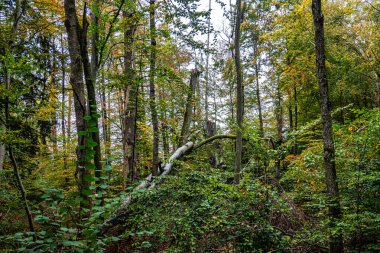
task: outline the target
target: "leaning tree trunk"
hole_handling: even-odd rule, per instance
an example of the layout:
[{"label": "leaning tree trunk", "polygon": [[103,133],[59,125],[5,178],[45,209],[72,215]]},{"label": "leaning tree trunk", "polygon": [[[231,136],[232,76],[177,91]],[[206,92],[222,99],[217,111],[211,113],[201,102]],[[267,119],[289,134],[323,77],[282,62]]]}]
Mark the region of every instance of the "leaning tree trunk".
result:
[{"label": "leaning tree trunk", "polygon": [[193,69],[191,73],[190,83],[189,88],[184,117],[184,119],[179,140],[178,146],[184,145],[187,141],[189,134],[191,122],[192,120],[194,104],[194,97],[198,80],[200,73],[197,69]]},{"label": "leaning tree trunk", "polygon": [[235,164],[234,179],[234,183],[237,184],[240,182],[241,163],[242,157],[242,132],[243,110],[243,92],[242,73],[241,69],[240,48],[240,26],[242,19],[241,0],[236,0],[236,6],[235,33],[234,43],[235,49],[235,63],[236,73],[237,95],[236,93],[237,99],[237,106],[236,104],[237,112],[237,123],[236,136],[237,134],[236,143],[236,153]]},{"label": "leaning tree trunk", "polygon": [[[322,118],[323,136],[324,158],[325,173],[328,196],[328,212],[331,220],[330,227],[335,227],[341,218],[341,210],[339,200],[339,192],[336,178],[335,157],[332,126],[331,111],[328,90],[328,84],[326,72],[325,59],[324,32],[324,17],[321,8],[321,0],[312,0],[312,10],[315,29],[316,64],[320,98],[320,102]],[[329,248],[330,252],[343,252],[343,241],[341,232],[339,232],[335,235],[330,235],[330,239]]]},{"label": "leaning tree trunk", "polygon": [[86,126],[84,118],[86,115],[86,102],[84,89],[82,61],[81,54],[81,49],[79,39],[79,34],[81,31],[76,13],[75,0],[64,0],[65,18],[65,23],[68,39],[70,62],[70,70],[71,68],[70,81],[73,92],[75,116],[78,142],[77,143],[77,150],[76,151],[77,157],[76,176],[79,172],[80,178],[79,189],[80,195],[83,200],[81,202],[81,209],[91,209],[91,198],[89,197],[90,187],[90,181],[85,179],[92,176],[90,169],[85,168],[85,150],[78,147],[83,147],[85,144],[85,136],[80,133],[86,131]]},{"label": "leaning tree trunk", "polygon": [[[3,129],[0,128],[0,130],[7,134],[10,129],[10,101],[9,97],[11,85],[11,70],[7,69],[8,64],[6,64],[7,54],[12,54],[12,50],[14,41],[15,41],[21,16],[23,12],[22,9],[22,5],[20,0],[16,0],[15,3],[15,8],[13,14],[12,35],[7,42],[8,42],[7,48],[1,48],[2,59],[1,63],[3,67],[3,79],[4,77],[6,95],[4,100],[4,113],[5,117]],[[35,230],[33,222],[33,218],[27,199],[26,193],[19,171],[15,156],[14,156],[12,144],[8,143],[7,145],[8,149],[8,153],[13,167],[16,180],[24,206],[29,225],[30,231],[33,232],[33,240],[36,241],[36,237]],[[4,159],[5,151],[5,143],[0,143],[0,169],[2,169]]]},{"label": "leaning tree trunk", "polygon": [[152,119],[153,131],[153,160],[152,173],[155,177],[158,173],[159,158],[158,157],[159,138],[158,125],[158,120],[156,104],[155,83],[156,59],[156,34],[155,13],[156,5],[155,0],[150,0],[150,8],[149,6],[150,14],[150,30],[151,48],[150,63],[149,82],[150,90],[149,94],[150,100],[150,107]]}]

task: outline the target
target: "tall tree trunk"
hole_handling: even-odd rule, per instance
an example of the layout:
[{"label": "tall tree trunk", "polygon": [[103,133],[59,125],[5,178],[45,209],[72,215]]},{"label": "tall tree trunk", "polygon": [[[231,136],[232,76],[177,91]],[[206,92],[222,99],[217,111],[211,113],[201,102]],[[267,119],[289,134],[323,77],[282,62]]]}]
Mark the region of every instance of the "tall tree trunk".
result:
[{"label": "tall tree trunk", "polygon": [[[280,145],[282,144],[283,140],[283,111],[282,96],[281,91],[279,85],[279,81],[277,81],[277,86],[276,103],[276,107],[275,111],[276,115],[277,131],[277,143],[276,148]],[[281,157],[277,157],[276,164],[276,179],[278,180],[280,179],[281,167]]]},{"label": "tall tree trunk", "polygon": [[136,75],[133,66],[133,55],[134,37],[136,29],[136,21],[133,13],[124,12],[123,17],[126,23],[124,34],[124,72],[126,77],[126,81],[123,92],[124,100],[123,127],[123,164],[124,186],[126,188],[128,179],[134,181],[136,177],[134,169],[133,148],[135,141],[135,133],[136,107],[137,107],[136,100],[138,93],[138,81],[136,81]]},{"label": "tall tree trunk", "polygon": [[[102,117],[102,129],[103,135],[104,147],[106,159],[110,157],[110,146],[111,142],[110,137],[110,130],[109,113],[109,109],[108,104],[109,98],[107,99],[105,83],[104,77],[104,73],[102,76],[102,84],[101,97],[102,101],[101,105]],[[105,163],[108,164],[108,162]]]},{"label": "tall tree trunk", "polygon": [[159,161],[158,154],[159,142],[158,121],[156,105],[155,83],[156,61],[156,32],[155,15],[155,11],[156,7],[155,0],[150,0],[150,8],[149,6],[150,14],[150,31],[151,47],[150,64],[149,81],[150,91],[149,95],[150,99],[150,106],[152,118],[153,130],[153,161],[152,172],[153,176],[158,176],[158,169]]},{"label": "tall tree trunk", "polygon": [[[68,154],[67,150],[68,150],[67,144],[66,131],[66,127],[65,120],[66,116],[65,112],[66,108],[66,89],[65,84],[66,86],[65,80],[66,74],[66,70],[64,54],[63,36],[61,34],[61,66],[62,76],[61,91],[62,95],[61,108],[61,120],[62,134],[63,162],[63,168],[65,172],[65,183],[66,185],[69,181],[68,174],[67,175],[68,167],[68,163],[67,158]],[[68,103],[71,103],[70,99]]]},{"label": "tall tree trunk", "polygon": [[211,23],[211,0],[209,0],[209,15],[207,23],[208,27],[207,34],[207,43],[206,60],[206,64],[205,89],[205,119],[206,125],[209,120],[209,105],[208,101],[209,85],[209,59],[210,43]]},{"label": "tall tree trunk", "polygon": [[[259,124],[259,132],[261,137],[265,136],[264,135],[263,123],[262,108],[261,103],[260,88],[259,77],[260,59],[256,59],[255,68],[256,89],[256,96],[258,108]],[[255,50],[257,54],[257,47]]]},{"label": "tall tree trunk", "polygon": [[380,107],[380,72],[375,72],[376,76],[376,81],[377,97],[377,105],[379,109]]},{"label": "tall tree trunk", "polygon": [[[93,147],[94,153],[93,159],[95,167],[95,175],[96,191],[98,194],[103,190],[100,186],[102,173],[101,154],[99,127],[98,117],[97,110],[97,102],[96,98],[95,85],[97,73],[97,69],[95,59],[90,63],[88,51],[88,44],[87,33],[88,29],[87,14],[86,10],[88,10],[85,3],[82,19],[82,27],[81,32],[79,35],[79,39],[81,55],[82,62],[87,94],[87,106],[90,118],[88,131],[92,132],[91,133],[91,138],[97,145]],[[96,45],[97,41],[94,41],[91,43]],[[95,48],[95,53],[92,53],[97,55],[97,51]]]},{"label": "tall tree trunk", "polygon": [[[325,59],[324,30],[324,18],[321,7],[321,0],[312,0],[312,10],[315,29],[316,64],[318,84],[319,86],[320,102],[322,118],[323,134],[324,160],[325,173],[328,196],[328,212],[331,220],[330,227],[335,227],[341,218],[341,211],[339,199],[339,191],[336,179],[335,156],[332,125],[331,112],[328,89],[328,84],[326,72]],[[343,245],[342,234],[338,231],[337,235],[330,235],[329,251],[334,253],[339,252],[343,252]]]},{"label": "tall tree trunk", "polygon": [[196,91],[196,87],[198,82],[198,80],[200,73],[197,69],[193,69],[191,73],[189,88],[186,105],[183,124],[182,126],[181,133],[179,140],[178,146],[181,146],[187,143],[189,135],[190,127],[192,121],[192,117],[194,105],[194,96]]},{"label": "tall tree trunk", "polygon": [[294,83],[293,90],[294,107],[294,130],[297,131],[298,127],[298,109],[297,92],[297,88],[295,84]]},{"label": "tall tree trunk", "polygon": [[[14,171],[15,179],[16,177],[17,186],[19,189],[22,201],[24,202],[25,210],[29,225],[30,231],[35,233],[35,231],[33,223],[33,219],[26,196],[26,192],[19,172],[17,163],[13,153],[13,149],[11,145],[12,144],[8,144],[8,152]],[[4,130],[6,134],[10,130],[10,104],[9,97],[7,94],[5,97],[4,111],[5,109],[5,119]],[[7,65],[4,61],[4,68],[5,90],[10,94],[9,90],[11,85],[11,72],[7,69]],[[16,3],[16,8],[15,13],[17,13],[19,6],[20,2],[18,0]],[[37,235],[33,234],[33,240],[36,241],[36,236]],[[15,14],[15,19],[20,16]],[[11,43],[9,43],[9,48],[11,48]],[[6,54],[6,52],[3,53]],[[4,151],[5,153],[5,148]]]},{"label": "tall tree trunk", "polygon": [[243,110],[243,86],[241,65],[240,52],[240,26],[242,19],[241,0],[236,0],[236,8],[235,31],[234,45],[235,49],[235,65],[236,73],[237,95],[236,93],[237,98],[237,102],[236,109],[237,113],[236,146],[235,171],[234,172],[234,183],[239,185],[241,175],[240,174],[241,170],[242,150],[242,132]]},{"label": "tall tree trunk", "polygon": [[[3,169],[5,156],[5,145],[4,143],[0,143],[0,172]],[[1,132],[4,132],[2,131],[4,130],[0,129]]]},{"label": "tall tree trunk", "polygon": [[74,106],[78,141],[76,151],[77,157],[76,176],[79,172],[80,178],[79,189],[80,195],[82,199],[81,204],[81,210],[91,208],[90,187],[90,182],[87,177],[91,177],[91,170],[85,167],[85,149],[81,148],[85,145],[85,137],[82,133],[86,130],[86,126],[84,118],[86,115],[86,102],[84,88],[81,49],[79,38],[82,31],[79,25],[78,18],[76,12],[75,0],[64,0],[65,18],[65,24],[68,37],[68,41],[71,71],[70,78],[70,82],[72,87],[74,99]]},{"label": "tall tree trunk", "polygon": [[293,123],[293,113],[292,106],[290,103],[288,106],[288,113],[289,123],[289,127],[290,131],[293,131],[293,126],[294,128]]},{"label": "tall tree trunk", "polygon": [[[11,158],[12,165],[14,169],[14,172],[19,190],[20,190],[21,198],[24,203],[25,207],[25,213],[26,211],[29,227],[31,232],[35,233],[35,230],[33,222],[33,218],[28,202],[25,189],[20,175],[19,172],[17,163],[13,153],[13,149],[10,144],[9,146],[8,144],[8,149],[10,160]],[[33,234],[33,240],[36,241],[37,237],[36,238],[36,234]]]},{"label": "tall tree trunk", "polygon": [[72,91],[68,90],[68,105],[67,122],[67,135],[66,139],[68,143],[69,144],[70,144],[71,136],[71,129],[72,121],[71,123],[72,113],[72,108],[73,98]]}]

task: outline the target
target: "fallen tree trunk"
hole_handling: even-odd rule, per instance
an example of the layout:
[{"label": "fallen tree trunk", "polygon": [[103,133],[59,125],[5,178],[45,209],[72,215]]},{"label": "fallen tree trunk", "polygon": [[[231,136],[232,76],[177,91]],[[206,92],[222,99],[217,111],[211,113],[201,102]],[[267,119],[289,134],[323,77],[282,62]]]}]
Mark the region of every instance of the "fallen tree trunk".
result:
[{"label": "fallen tree trunk", "polygon": [[[169,159],[162,172],[157,178],[157,180],[152,184],[153,179],[153,175],[151,174],[143,181],[139,185],[134,188],[133,192],[142,189],[152,188],[163,179],[164,176],[169,174],[174,165],[175,160],[177,160],[192,149],[194,145],[193,142],[189,142],[177,149]],[[123,202],[121,207],[116,211],[114,215],[107,219],[102,225],[99,230],[99,235],[104,235],[108,230],[121,222],[123,217],[127,215],[128,211],[128,207],[132,200],[131,193]]]},{"label": "fallen tree trunk", "polygon": [[[165,164],[164,168],[156,178],[151,174],[143,181],[131,191],[134,192],[143,189],[152,189],[164,179],[164,177],[170,173],[175,163],[175,161],[179,159],[190,152],[199,148],[215,140],[222,139],[234,139],[237,137],[234,135],[215,135],[195,145],[193,142],[188,142],[184,145],[179,148],[173,153],[169,159],[167,164]],[[122,203],[121,207],[117,209],[114,215],[109,218],[100,226],[99,231],[99,236],[103,235],[111,228],[121,223],[123,219],[128,215],[128,208],[132,201],[132,195],[130,194]]]}]

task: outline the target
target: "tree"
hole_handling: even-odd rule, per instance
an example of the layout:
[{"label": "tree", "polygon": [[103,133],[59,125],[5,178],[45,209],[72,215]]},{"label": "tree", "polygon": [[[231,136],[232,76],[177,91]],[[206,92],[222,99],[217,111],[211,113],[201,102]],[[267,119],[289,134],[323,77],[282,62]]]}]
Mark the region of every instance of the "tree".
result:
[{"label": "tree", "polygon": [[[323,137],[324,161],[326,184],[328,194],[329,206],[330,227],[334,227],[341,218],[341,211],[339,199],[339,188],[338,188],[335,164],[335,155],[332,124],[330,103],[329,96],[325,60],[324,21],[322,10],[321,0],[312,0],[312,10],[315,29],[316,66],[320,98],[320,104],[322,117]],[[343,241],[341,232],[339,232],[335,235],[330,235],[329,252],[343,252]]]},{"label": "tree", "polygon": [[70,58],[70,67],[71,71],[70,76],[70,83],[73,90],[75,117],[77,132],[77,152],[76,150],[77,157],[76,174],[79,173],[80,177],[79,191],[82,198],[81,205],[82,208],[91,209],[90,186],[90,181],[86,178],[91,177],[91,171],[85,167],[86,157],[86,153],[84,148],[86,140],[85,137],[86,125],[85,116],[89,113],[86,109],[86,102],[83,79],[84,75],[82,63],[82,58],[80,40],[80,34],[82,30],[80,26],[76,12],[75,0],[64,0],[65,16],[65,24],[68,37],[69,52]]},{"label": "tree", "polygon": [[190,82],[187,99],[185,109],[185,111],[183,123],[179,140],[178,146],[181,146],[186,144],[187,143],[190,131],[190,127],[192,120],[194,107],[195,103],[195,99],[194,98],[199,75],[200,75],[200,71],[194,68],[191,72]]},{"label": "tree", "polygon": [[236,0],[236,8],[235,29],[234,40],[235,56],[234,54],[235,60],[236,78],[237,92],[236,94],[237,98],[236,111],[237,116],[236,127],[236,155],[235,162],[234,183],[239,184],[240,179],[242,152],[242,132],[243,110],[243,96],[244,98],[243,89],[243,85],[241,65],[240,52],[240,26],[242,19],[241,0]]},{"label": "tree", "polygon": [[155,0],[150,0],[149,4],[150,22],[150,35],[151,45],[150,52],[151,52],[149,60],[150,61],[149,82],[149,102],[151,113],[153,129],[153,161],[152,172],[153,176],[158,176],[159,154],[159,139],[158,124],[158,120],[156,104],[155,84],[156,66],[156,24],[155,18],[156,4]]},{"label": "tree", "polygon": [[132,9],[131,11],[123,13],[123,17],[126,23],[124,33],[124,73],[126,77],[126,82],[124,86],[124,98],[123,133],[123,145],[124,159],[123,163],[124,187],[125,189],[127,179],[135,180],[136,175],[135,170],[135,162],[133,158],[133,151],[135,143],[135,139],[136,131],[135,126],[137,105],[136,101],[138,94],[138,83],[136,79],[135,69],[133,67],[133,58],[134,38],[137,27],[137,22],[138,20],[137,15]]}]

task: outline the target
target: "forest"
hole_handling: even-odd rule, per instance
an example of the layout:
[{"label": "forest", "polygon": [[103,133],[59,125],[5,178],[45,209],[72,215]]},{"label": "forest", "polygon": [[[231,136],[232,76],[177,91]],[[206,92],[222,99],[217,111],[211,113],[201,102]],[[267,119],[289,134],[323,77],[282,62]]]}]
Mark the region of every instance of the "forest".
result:
[{"label": "forest", "polygon": [[380,252],[380,2],[376,0],[55,0],[0,0],[0,253],[13,252],[331,252]]}]

